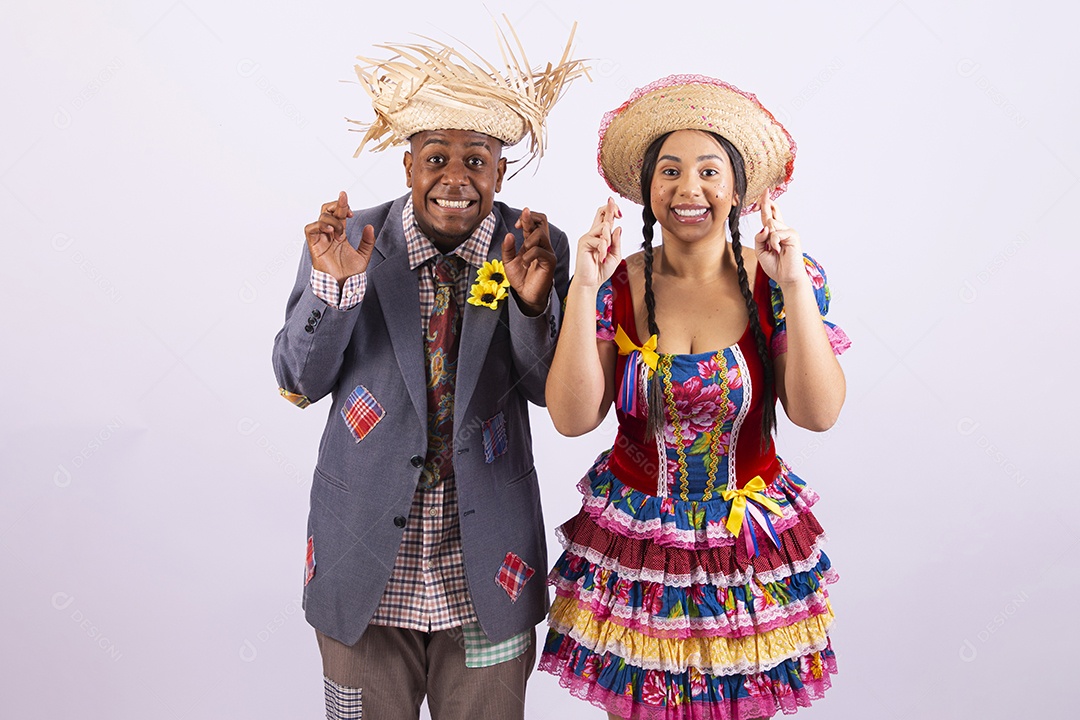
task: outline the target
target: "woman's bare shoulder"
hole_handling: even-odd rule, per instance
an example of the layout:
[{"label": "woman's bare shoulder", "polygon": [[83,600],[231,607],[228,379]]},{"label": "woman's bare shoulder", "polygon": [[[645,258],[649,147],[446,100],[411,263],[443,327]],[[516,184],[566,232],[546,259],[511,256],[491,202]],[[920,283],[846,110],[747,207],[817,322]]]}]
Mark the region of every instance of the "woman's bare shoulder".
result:
[{"label": "woman's bare shoulder", "polygon": [[741,249],[744,263],[744,267],[747,273],[752,287],[756,273],[758,261],[756,250],[752,245],[748,248],[744,244]]},{"label": "woman's bare shoulder", "polygon": [[645,255],[643,251],[637,251],[624,258],[628,275],[631,283],[643,281],[644,275],[644,271]]}]

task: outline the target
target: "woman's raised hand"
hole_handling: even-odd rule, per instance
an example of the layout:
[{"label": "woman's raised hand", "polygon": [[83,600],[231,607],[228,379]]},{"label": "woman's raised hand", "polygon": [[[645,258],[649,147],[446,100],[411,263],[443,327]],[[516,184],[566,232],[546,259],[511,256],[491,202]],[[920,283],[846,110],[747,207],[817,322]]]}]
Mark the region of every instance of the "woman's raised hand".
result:
[{"label": "woman's raised hand", "polygon": [[615,220],[620,219],[622,215],[613,198],[609,198],[607,203],[598,209],[592,226],[588,232],[580,238],[577,251],[574,282],[580,285],[597,288],[609,279],[622,260],[621,243],[622,227],[614,227]]},{"label": "woman's raised hand", "polygon": [[769,196],[769,190],[765,190],[759,202],[763,228],[755,237],[755,248],[760,265],[769,277],[780,285],[807,280],[799,234],[784,223],[779,209]]}]

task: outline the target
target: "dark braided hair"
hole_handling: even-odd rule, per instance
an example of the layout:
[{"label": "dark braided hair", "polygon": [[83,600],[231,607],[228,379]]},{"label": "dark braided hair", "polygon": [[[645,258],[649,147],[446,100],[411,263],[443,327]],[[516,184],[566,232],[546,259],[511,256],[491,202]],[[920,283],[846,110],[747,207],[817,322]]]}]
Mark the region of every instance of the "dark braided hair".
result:
[{"label": "dark braided hair", "polygon": [[[662,145],[672,133],[668,132],[655,139],[646,150],[641,171],[640,179],[643,201],[643,240],[645,299],[647,313],[648,333],[659,336],[660,332],[656,319],[656,307],[652,284],[653,276],[653,230],[656,220],[651,207],[651,184]],[[663,389],[658,366],[648,387],[647,420],[647,428],[650,434],[654,434],[664,426],[665,418]]]},{"label": "dark braided hair", "polygon": [[[745,165],[741,154],[727,139],[713,132],[703,131],[714,138],[726,153],[732,165],[737,203],[728,214],[728,220],[740,289],[749,315],[749,322],[755,341],[757,353],[764,369],[764,407],[761,430],[761,443],[763,447],[767,444],[776,425],[775,403],[772,399],[775,385],[774,368],[760,319],[758,306],[753,294],[743,260],[739,225],[746,189]],[[662,145],[672,133],[668,132],[655,139],[645,152],[640,177],[641,192],[643,200],[643,240],[645,295],[649,332],[659,337],[660,331],[656,321],[655,300],[652,286],[653,264],[653,227],[657,220],[651,208],[651,184]],[[655,373],[649,386],[648,407],[648,428],[651,433],[664,425],[664,395],[659,373]]]}]

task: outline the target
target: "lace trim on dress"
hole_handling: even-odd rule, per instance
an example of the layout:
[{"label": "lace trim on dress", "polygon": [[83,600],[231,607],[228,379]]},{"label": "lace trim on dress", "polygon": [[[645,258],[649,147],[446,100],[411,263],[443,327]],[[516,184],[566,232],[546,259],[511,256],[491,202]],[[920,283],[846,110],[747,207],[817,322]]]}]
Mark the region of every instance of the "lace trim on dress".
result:
[{"label": "lace trim on dress", "polygon": [[[738,366],[743,385],[743,397],[738,414],[733,422],[729,446],[728,479],[725,490],[737,488],[736,471],[736,455],[739,434],[747,416],[753,400],[753,385],[748,365],[740,347],[737,343],[732,349]],[[776,526],[778,533],[781,529]]]},{"label": "lace trim on dress", "polygon": [[818,564],[822,555],[822,550],[829,540],[824,533],[818,536],[807,559],[793,561],[770,570],[755,570],[752,565],[731,573],[716,573],[696,565],[682,572],[640,567],[630,567],[598,550],[570,541],[561,527],[556,529],[556,534],[565,551],[582,558],[598,566],[617,573],[628,580],[660,583],[672,587],[686,587],[692,585],[714,585],[724,587],[744,585],[755,578],[765,583],[779,581],[794,574],[808,572]]},{"label": "lace trim on dress", "polygon": [[[624,484],[609,470],[609,454],[604,452],[578,485],[584,508],[597,524],[613,532],[632,538],[649,538],[663,546],[683,548],[719,547],[734,544],[735,538],[726,526],[730,503],[717,496],[708,502],[659,497],[641,492]],[[797,525],[800,515],[809,514],[810,508],[818,499],[817,494],[807,486],[781,462],[781,471],[764,493],[781,507],[783,514],[772,523],[779,534]]]},{"label": "lace trim on dress", "polygon": [[[600,592],[575,594],[573,587],[565,587],[561,582],[556,586],[557,602],[577,603],[579,610],[596,615],[606,613],[605,621],[617,624],[635,632],[659,639],[678,640],[694,637],[744,638],[790,625],[827,612],[831,609],[827,599],[827,592],[823,591],[785,605],[774,605],[754,614],[745,612],[745,606],[738,609],[736,616],[693,617],[684,615],[673,618],[654,616],[645,608],[622,605],[607,606]],[[557,605],[552,604],[553,615]]]},{"label": "lace trim on dress", "polygon": [[548,619],[551,630],[572,638],[595,653],[616,655],[635,667],[672,673],[686,672],[692,667],[703,673],[711,675],[734,675],[764,672],[790,659],[825,649],[829,642],[828,631],[834,619],[830,609],[825,613],[785,626],[744,638],[704,637],[695,636],[676,640],[651,638],[619,625],[596,619],[589,612],[554,614]]},{"label": "lace trim on dress", "polygon": [[[824,325],[830,345],[834,354],[838,356],[842,354],[851,347],[851,340],[841,328],[828,321],[823,320]],[[788,348],[786,328],[774,332],[771,343],[771,356],[775,357],[786,352]]]},{"label": "lace trim on dress", "polygon": [[682,588],[668,588],[658,583],[632,581],[573,556],[561,558],[548,580],[557,594],[556,603],[573,603],[580,609],[650,636],[671,639],[695,636],[739,638],[790,624],[827,611],[827,586],[838,580],[838,574],[832,569],[827,557],[822,555],[819,564],[809,572],[795,574],[778,582],[766,583],[757,578],[743,586],[692,585]]},{"label": "lace trim on dress", "polygon": [[550,632],[539,668],[558,676],[560,684],[574,695],[620,717],[642,720],[740,720],[771,717],[779,711],[789,714],[822,698],[831,684],[831,675],[837,673],[835,656],[828,644],[823,650],[786,661],[765,672],[728,678],[710,676],[692,668],[683,674],[635,668],[617,656],[596,654],[571,639]]}]

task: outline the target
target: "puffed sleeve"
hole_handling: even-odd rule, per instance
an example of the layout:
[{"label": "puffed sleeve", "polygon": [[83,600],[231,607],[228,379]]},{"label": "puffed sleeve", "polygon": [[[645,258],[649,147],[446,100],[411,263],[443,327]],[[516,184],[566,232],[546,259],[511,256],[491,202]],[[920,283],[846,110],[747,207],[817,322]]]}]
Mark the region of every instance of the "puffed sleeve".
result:
[{"label": "puffed sleeve", "polygon": [[[818,262],[804,253],[804,262],[807,273],[811,280],[821,317],[834,353],[839,356],[850,347],[851,343],[845,332],[839,327],[825,319],[831,301],[831,293],[825,271]],[[775,326],[771,349],[773,358],[787,351],[786,322],[783,295],[779,287],[774,281],[770,280],[770,296]]]},{"label": "puffed sleeve", "polygon": [[613,316],[613,290],[610,278],[598,288],[596,303],[596,331],[597,339],[610,341],[614,341],[615,331]]}]

